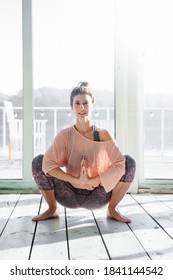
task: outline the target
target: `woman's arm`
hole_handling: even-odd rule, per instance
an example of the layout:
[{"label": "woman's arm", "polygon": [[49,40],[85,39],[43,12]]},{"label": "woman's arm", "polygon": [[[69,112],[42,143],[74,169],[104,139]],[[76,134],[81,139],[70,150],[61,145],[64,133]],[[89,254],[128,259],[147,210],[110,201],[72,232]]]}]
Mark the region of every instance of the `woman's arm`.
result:
[{"label": "woman's arm", "polygon": [[73,185],[79,185],[80,188],[84,188],[90,190],[91,190],[99,185],[101,181],[99,175],[94,177],[89,177],[88,174],[86,166],[86,162],[85,159],[82,158],[81,163],[81,169],[80,173],[78,177],[75,177],[63,171],[61,168],[57,167],[49,171],[48,174],[49,175],[64,181],[66,181],[72,184]]},{"label": "woman's arm", "polygon": [[49,175],[61,180],[66,181],[72,184],[72,185],[78,183],[79,183],[77,178],[63,171],[61,168],[57,167],[53,169],[52,169],[48,172],[48,176]]}]

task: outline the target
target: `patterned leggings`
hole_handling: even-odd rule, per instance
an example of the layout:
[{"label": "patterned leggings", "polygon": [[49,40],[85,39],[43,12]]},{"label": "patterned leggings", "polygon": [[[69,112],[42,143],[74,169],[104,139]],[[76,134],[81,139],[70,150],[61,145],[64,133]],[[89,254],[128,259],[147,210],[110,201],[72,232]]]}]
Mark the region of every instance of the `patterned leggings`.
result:
[{"label": "patterned leggings", "polygon": [[[32,164],[32,171],[35,182],[37,186],[40,190],[52,190],[54,189],[57,202],[65,207],[70,208],[78,208],[80,207],[88,209],[94,209],[99,208],[103,206],[108,203],[111,197],[111,191],[107,193],[101,185],[93,190],[79,189],[75,188],[69,183],[65,181],[50,176],[50,177],[46,176],[42,169],[42,165],[43,155],[39,155],[33,159]],[[122,182],[132,182],[134,178],[136,166],[134,159],[127,155],[125,155],[125,161],[126,169],[125,173],[120,180]]]}]

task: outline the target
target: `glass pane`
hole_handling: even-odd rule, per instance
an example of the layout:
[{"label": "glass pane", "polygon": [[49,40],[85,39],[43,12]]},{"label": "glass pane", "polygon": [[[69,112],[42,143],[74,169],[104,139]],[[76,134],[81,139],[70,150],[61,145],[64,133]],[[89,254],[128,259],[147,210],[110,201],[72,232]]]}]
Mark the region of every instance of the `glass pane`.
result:
[{"label": "glass pane", "polygon": [[0,0],[0,36],[1,40],[0,53],[0,121],[0,179],[5,179],[22,178],[22,0]]},{"label": "glass pane", "polygon": [[144,124],[143,128],[144,134],[144,179],[173,179],[173,129],[172,125],[173,117],[173,57],[173,38],[169,35],[172,33],[173,19],[172,15],[173,11],[173,2],[168,0],[164,1],[161,1],[151,1],[152,5],[146,4],[145,15],[149,25],[147,25],[145,29],[146,37],[145,45],[143,45],[142,67],[143,77],[144,111]]},{"label": "glass pane", "polygon": [[[94,122],[103,127],[107,127],[113,134],[114,108],[114,102],[113,98],[114,86],[114,1],[100,0],[58,0],[38,0],[33,2],[33,23],[34,87],[34,99],[35,125],[34,154],[43,153],[59,130],[74,123],[74,118],[71,112],[70,105],[69,95],[72,88],[82,81],[88,81],[94,89],[96,93],[96,107],[93,116]],[[38,126],[41,131],[36,131]]]}]

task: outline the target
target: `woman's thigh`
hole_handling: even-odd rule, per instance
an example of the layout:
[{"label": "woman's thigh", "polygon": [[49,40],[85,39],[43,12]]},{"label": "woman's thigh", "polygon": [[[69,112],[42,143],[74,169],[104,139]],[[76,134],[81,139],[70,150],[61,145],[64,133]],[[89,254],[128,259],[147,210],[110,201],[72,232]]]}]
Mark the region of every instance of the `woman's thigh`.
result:
[{"label": "woman's thigh", "polygon": [[70,183],[56,179],[54,180],[55,188],[54,186],[55,191],[55,195],[57,202],[58,202],[65,207],[70,208],[80,208],[78,207],[89,209],[94,209],[99,208],[103,206],[109,202],[111,196],[111,192],[107,194],[102,186],[100,186],[91,191],[87,190],[79,189],[74,188]]}]

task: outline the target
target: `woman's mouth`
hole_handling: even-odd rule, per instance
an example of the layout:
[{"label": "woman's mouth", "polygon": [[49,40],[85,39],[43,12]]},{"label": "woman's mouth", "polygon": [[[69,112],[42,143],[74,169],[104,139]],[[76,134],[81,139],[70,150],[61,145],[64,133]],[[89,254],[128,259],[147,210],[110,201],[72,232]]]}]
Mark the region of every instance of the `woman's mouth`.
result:
[{"label": "woman's mouth", "polygon": [[81,116],[83,116],[87,114],[84,112],[79,112],[81,113],[77,113]]}]

